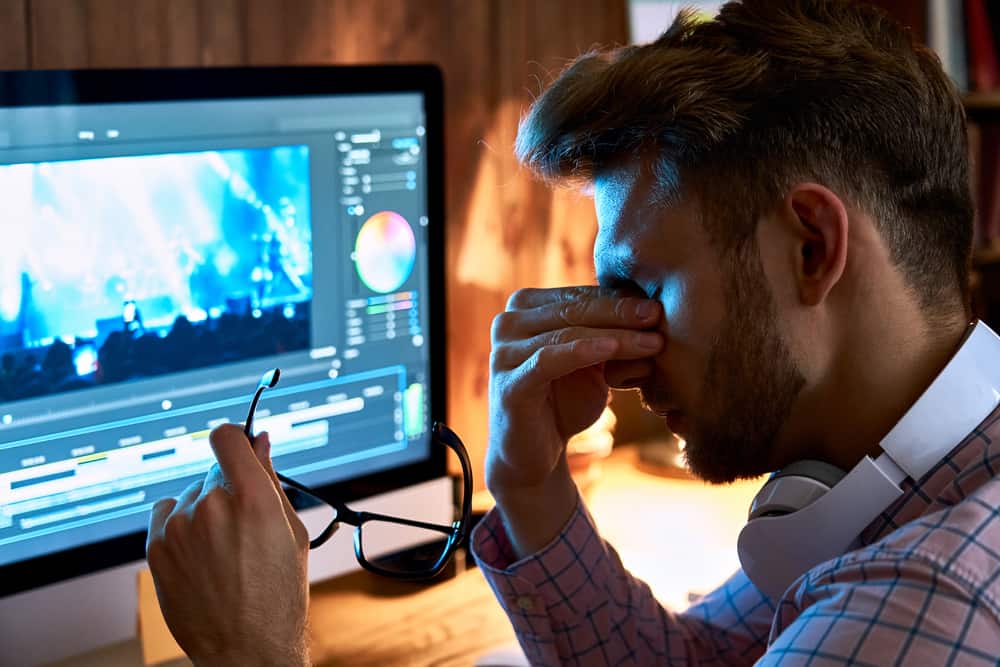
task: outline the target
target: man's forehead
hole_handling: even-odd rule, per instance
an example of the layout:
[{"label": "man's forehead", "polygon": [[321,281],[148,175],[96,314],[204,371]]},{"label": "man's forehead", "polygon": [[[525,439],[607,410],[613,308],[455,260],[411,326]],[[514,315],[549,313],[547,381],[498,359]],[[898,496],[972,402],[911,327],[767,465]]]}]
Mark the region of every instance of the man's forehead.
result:
[{"label": "man's forehead", "polygon": [[598,222],[598,232],[595,244],[595,266],[599,273],[613,264],[620,266],[626,263],[639,237],[655,216],[651,209],[653,205],[651,192],[652,178],[636,163],[605,171],[597,176],[594,183],[594,199]]},{"label": "man's forehead", "polygon": [[602,170],[595,176],[594,185],[594,195],[599,224],[604,225],[614,224],[639,193],[641,176],[643,171],[638,163],[625,163],[611,169]]}]

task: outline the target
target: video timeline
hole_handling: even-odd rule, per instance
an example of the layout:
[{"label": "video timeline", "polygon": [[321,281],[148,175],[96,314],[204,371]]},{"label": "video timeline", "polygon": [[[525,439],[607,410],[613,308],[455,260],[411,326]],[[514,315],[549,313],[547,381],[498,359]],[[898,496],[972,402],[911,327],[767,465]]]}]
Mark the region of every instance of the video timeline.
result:
[{"label": "video timeline", "polygon": [[[204,386],[187,400],[177,399],[178,405],[124,406],[102,423],[4,443],[0,449],[6,472],[0,474],[0,489],[4,489],[0,515],[0,548],[41,537],[136,513],[146,513],[150,504],[204,474],[214,461],[207,439],[212,428],[227,422],[240,423],[245,417],[248,392],[238,391],[230,398],[208,403],[201,400],[206,394],[226,393],[227,385],[249,383],[227,380],[220,387]],[[266,406],[258,412],[257,429],[268,431],[274,443],[273,456],[286,474],[307,478],[310,473],[387,454],[407,447],[401,418],[405,389],[405,369],[398,367],[342,378],[297,383],[288,389],[277,388],[268,394]],[[9,458],[27,455],[38,460],[16,462],[33,464],[11,470]],[[292,376],[307,374],[309,369],[290,369]],[[333,436],[331,423],[336,423],[336,442]]]}]

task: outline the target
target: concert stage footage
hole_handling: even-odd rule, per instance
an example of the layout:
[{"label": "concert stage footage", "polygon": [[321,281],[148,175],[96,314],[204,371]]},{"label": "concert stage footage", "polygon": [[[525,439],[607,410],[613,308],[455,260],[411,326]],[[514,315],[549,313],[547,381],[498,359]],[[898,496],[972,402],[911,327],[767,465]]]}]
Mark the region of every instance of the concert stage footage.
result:
[{"label": "concert stage footage", "polygon": [[312,278],[309,155],[307,146],[276,147],[107,158],[0,166],[0,199],[3,203],[0,248],[0,402],[53,394],[93,386],[261,357],[308,347]]}]

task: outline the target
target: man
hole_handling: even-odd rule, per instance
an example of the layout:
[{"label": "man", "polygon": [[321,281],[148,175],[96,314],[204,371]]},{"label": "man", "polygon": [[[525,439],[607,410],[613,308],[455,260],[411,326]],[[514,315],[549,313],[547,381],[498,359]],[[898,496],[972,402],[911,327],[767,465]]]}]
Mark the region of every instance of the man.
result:
[{"label": "man", "polygon": [[[1000,496],[997,401],[974,416],[963,400],[943,401],[913,418],[908,409],[941,378],[970,371],[952,361],[964,348],[970,318],[968,280],[972,221],[963,108],[935,58],[896,24],[868,7],[831,0],[748,0],[727,5],[716,20],[698,25],[683,17],[656,43],[577,59],[536,102],[519,131],[520,159],[545,177],[591,183],[600,224],[595,257],[600,286],[518,291],[494,322],[487,483],[498,504],[473,535],[474,548],[531,661],[538,665],[773,664],[995,664],[1000,653]],[[951,452],[926,475],[902,482],[906,493],[862,533],[856,550],[811,568],[774,599],[764,595],[741,573],[683,614],[667,611],[625,571],[610,545],[600,539],[570,477],[564,456],[567,440],[599,417],[611,387],[640,389],[647,404],[686,438],[689,465],[714,483],[759,475],[808,458],[849,470],[866,455],[878,455],[885,437],[899,422],[915,428],[958,416],[981,425],[944,444]],[[301,664],[306,600],[303,539],[274,482],[264,440],[254,442],[255,457],[236,428],[212,436],[222,469],[179,500],[157,504],[151,524],[150,559],[168,624],[198,664]]]},{"label": "man", "polygon": [[[498,504],[473,535],[474,548],[533,665],[766,664],[997,664],[1000,646],[1000,455],[997,398],[974,415],[966,397],[949,397],[907,412],[931,385],[970,371],[951,360],[963,346],[970,319],[968,281],[972,228],[964,116],[959,98],[934,57],[899,26],[872,8],[830,0],[747,0],[726,5],[716,20],[699,24],[683,17],[654,44],[582,56],[535,102],[519,131],[517,155],[545,178],[592,182],[599,225],[594,257],[601,286],[519,291],[493,325],[492,426],[486,480]],[[923,477],[904,481],[905,493],[863,532],[857,549],[798,574],[783,593],[767,598],[742,572],[682,614],[665,611],[598,536],[566,468],[565,442],[601,413],[610,387],[640,389],[646,403],[686,440],[686,457],[693,471],[713,483],[749,478],[810,458],[850,470],[867,455],[877,457],[895,424],[920,432],[952,418],[969,425],[943,446],[949,454]],[[971,364],[998,367],[995,348]],[[650,530],[669,531],[649,508]]]}]

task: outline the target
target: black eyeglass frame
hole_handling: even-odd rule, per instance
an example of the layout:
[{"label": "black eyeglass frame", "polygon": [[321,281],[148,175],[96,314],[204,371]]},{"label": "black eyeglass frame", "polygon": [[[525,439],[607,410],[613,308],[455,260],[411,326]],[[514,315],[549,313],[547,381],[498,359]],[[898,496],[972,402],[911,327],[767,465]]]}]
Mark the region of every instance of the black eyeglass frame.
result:
[{"label": "black eyeglass frame", "polygon": [[[421,580],[434,578],[447,566],[458,548],[466,539],[471,521],[471,503],[473,487],[471,464],[466,448],[457,434],[440,421],[433,425],[431,433],[432,441],[452,450],[458,458],[462,469],[463,494],[459,517],[449,526],[377,513],[354,510],[338,499],[301,483],[280,473],[276,473],[280,482],[333,508],[336,512],[335,517],[316,538],[310,540],[309,549],[315,549],[326,543],[332,536],[341,522],[355,527],[354,546],[356,559],[363,568],[378,575],[401,580]],[[442,533],[447,541],[440,557],[430,568],[408,571],[394,570],[381,567],[368,559],[363,549],[362,532],[364,524],[373,521],[392,523]],[[258,404],[264,391],[277,385],[281,371],[276,368],[264,373],[253,395],[244,426],[244,432],[252,442],[253,436],[253,421]]]}]

